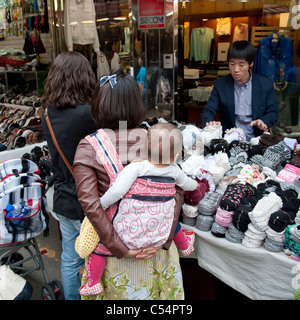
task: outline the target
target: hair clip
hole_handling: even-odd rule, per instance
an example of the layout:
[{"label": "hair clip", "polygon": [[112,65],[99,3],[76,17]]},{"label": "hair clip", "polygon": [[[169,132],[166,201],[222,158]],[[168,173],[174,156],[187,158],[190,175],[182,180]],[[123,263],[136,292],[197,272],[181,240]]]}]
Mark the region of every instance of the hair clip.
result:
[{"label": "hair clip", "polygon": [[101,77],[100,82],[100,87],[102,87],[108,80],[110,84],[113,89],[114,87],[117,83],[116,78],[117,78],[115,74],[110,76],[105,76]]}]

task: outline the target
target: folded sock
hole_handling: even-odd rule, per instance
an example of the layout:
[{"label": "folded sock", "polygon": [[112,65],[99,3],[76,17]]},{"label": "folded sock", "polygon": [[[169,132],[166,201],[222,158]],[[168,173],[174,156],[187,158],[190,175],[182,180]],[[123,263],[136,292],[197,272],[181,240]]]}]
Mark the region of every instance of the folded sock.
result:
[{"label": "folded sock", "polygon": [[197,217],[196,223],[195,226],[196,228],[203,231],[207,231],[211,230],[212,225],[215,219],[215,217],[213,216],[199,214]]},{"label": "folded sock", "polygon": [[220,225],[215,221],[212,225],[211,232],[214,236],[219,237],[225,237],[226,229],[227,228]]},{"label": "folded sock", "polygon": [[198,209],[201,214],[207,215],[211,215],[215,214],[220,202],[221,198],[221,194],[220,194],[217,192],[210,192],[212,193],[207,193],[201,200],[198,204]]},{"label": "folded sock", "polygon": [[250,196],[255,194],[256,192],[256,188],[250,184],[248,183],[244,184],[236,183],[238,184],[234,184],[228,185],[228,186],[220,202],[220,204],[221,208],[229,211],[233,211],[237,209],[237,208],[240,203],[242,197]]},{"label": "folded sock", "polygon": [[241,243],[244,236],[244,232],[239,231],[237,228],[235,228],[233,224],[230,224],[228,227],[227,232],[225,234],[226,239],[231,242],[237,243]]},{"label": "folded sock", "polygon": [[229,164],[233,167],[234,165],[241,164],[246,164],[248,159],[248,155],[246,151],[241,148],[240,146],[237,146],[230,149],[230,153]]},{"label": "folded sock", "polygon": [[250,213],[249,211],[249,217],[252,223],[255,227],[257,229],[261,231],[265,231],[267,229],[268,225],[269,218],[272,213],[280,209],[283,205],[281,198],[273,192],[270,193],[259,200],[254,208]]}]

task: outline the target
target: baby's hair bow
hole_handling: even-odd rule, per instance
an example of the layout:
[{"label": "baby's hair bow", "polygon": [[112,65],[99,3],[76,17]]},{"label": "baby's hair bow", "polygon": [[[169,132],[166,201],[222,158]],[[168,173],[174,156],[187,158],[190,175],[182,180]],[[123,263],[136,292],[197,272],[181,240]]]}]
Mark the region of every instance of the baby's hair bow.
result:
[{"label": "baby's hair bow", "polygon": [[108,80],[110,84],[113,89],[114,87],[117,83],[116,78],[117,78],[115,74],[114,75],[108,76],[103,76],[100,80],[100,87],[102,87]]}]

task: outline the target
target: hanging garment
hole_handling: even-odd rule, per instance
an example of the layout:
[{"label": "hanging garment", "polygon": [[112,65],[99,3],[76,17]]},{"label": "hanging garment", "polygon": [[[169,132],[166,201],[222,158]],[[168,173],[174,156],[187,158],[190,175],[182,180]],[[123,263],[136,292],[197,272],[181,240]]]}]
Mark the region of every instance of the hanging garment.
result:
[{"label": "hanging garment", "polygon": [[95,21],[95,9],[93,0],[69,0],[71,1],[66,1],[65,6],[64,16],[65,22],[65,39],[66,45],[69,51],[73,51],[73,44],[77,44],[82,45],[92,44],[95,52],[99,52],[99,41]]},{"label": "hanging garment", "polygon": [[115,71],[121,67],[119,55],[115,52],[114,53],[112,60],[111,58],[110,66],[105,55],[102,51],[100,51],[99,60],[99,67],[97,73],[97,79],[100,80],[102,76],[107,75],[109,75],[110,71]]},{"label": "hanging garment", "polygon": [[216,34],[219,36],[231,35],[231,31],[232,19],[231,17],[227,17],[223,18],[218,18],[217,21],[216,30]]},{"label": "hanging garment", "polygon": [[243,23],[239,23],[239,24],[235,26],[234,31],[233,39],[232,42],[244,40],[247,40],[247,42],[249,37],[248,30],[248,24]]},{"label": "hanging garment", "polygon": [[201,28],[196,28],[192,29],[191,35],[190,46],[190,60],[194,59],[196,61],[206,61],[210,60],[211,49],[211,45],[212,41],[214,38],[214,30],[210,28],[204,27],[199,27]]},{"label": "hanging garment", "polygon": [[279,70],[282,69],[285,81],[287,81],[288,72],[290,68],[294,67],[294,57],[293,42],[291,39],[281,36],[277,34],[278,38],[277,40],[272,38],[275,33],[272,33],[271,35],[261,40],[257,48],[256,56],[254,61],[253,72],[257,74],[265,75],[273,81],[280,80],[280,75]]}]

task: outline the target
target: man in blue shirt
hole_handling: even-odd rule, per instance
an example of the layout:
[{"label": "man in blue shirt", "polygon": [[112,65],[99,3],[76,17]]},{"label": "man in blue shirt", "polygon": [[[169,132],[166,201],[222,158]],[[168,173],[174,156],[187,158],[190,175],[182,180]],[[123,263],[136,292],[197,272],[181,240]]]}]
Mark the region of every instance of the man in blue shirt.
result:
[{"label": "man in blue shirt", "polygon": [[[254,46],[248,41],[243,40],[232,43],[228,51],[228,58],[230,74],[215,81],[211,96],[201,115],[202,122],[202,126],[217,124],[222,126],[224,132],[229,129],[236,127],[242,128],[248,141],[253,137],[258,136],[269,129],[277,121],[278,113],[278,109],[272,81],[264,76],[251,73],[250,68],[252,67],[256,52]],[[214,121],[216,114],[220,109],[220,121]]]}]

